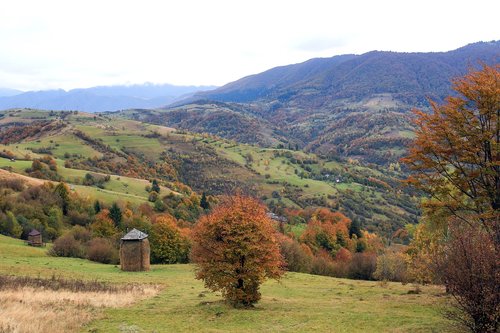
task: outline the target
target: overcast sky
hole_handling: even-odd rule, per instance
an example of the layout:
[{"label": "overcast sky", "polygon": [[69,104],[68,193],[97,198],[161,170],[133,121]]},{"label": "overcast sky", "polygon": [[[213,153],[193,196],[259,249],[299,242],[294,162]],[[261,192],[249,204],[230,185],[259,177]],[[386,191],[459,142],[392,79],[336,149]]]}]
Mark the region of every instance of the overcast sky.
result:
[{"label": "overcast sky", "polygon": [[86,87],[101,85],[143,83],[147,82],[186,85],[220,85],[277,66],[300,62],[316,57],[327,57],[348,53],[358,54],[373,50],[402,51],[448,51],[473,42],[500,39],[500,1],[494,0],[443,1],[439,0],[365,0],[324,1],[232,0],[225,1],[211,0],[120,1],[106,0],[93,1],[85,0],[42,1],[38,0],[1,0],[0,5],[0,87],[27,90]]}]

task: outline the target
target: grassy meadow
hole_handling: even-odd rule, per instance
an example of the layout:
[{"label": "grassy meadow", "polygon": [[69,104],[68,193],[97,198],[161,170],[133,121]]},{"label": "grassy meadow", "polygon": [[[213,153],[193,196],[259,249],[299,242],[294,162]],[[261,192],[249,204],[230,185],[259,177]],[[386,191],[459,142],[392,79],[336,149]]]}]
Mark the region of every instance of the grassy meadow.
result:
[{"label": "grassy meadow", "polygon": [[[33,248],[16,239],[0,236],[0,275],[43,277],[49,278],[54,275],[66,278],[101,281],[120,285],[134,283],[161,291],[144,293],[137,296],[137,301],[107,304],[111,301],[93,305],[89,300],[81,307],[86,319],[80,323],[81,327],[68,327],[67,331],[98,332],[313,332],[451,332],[453,327],[440,315],[447,298],[442,287],[424,286],[420,294],[411,294],[414,286],[395,283],[380,284],[376,282],[341,279],[289,272],[280,282],[268,281],[261,287],[262,299],[254,308],[245,310],[232,308],[223,302],[220,294],[207,291],[201,282],[194,279],[194,269],[192,265],[152,265],[151,271],[138,273],[122,272],[117,266],[100,264],[81,259],[50,257],[46,255],[47,248]],[[74,313],[75,307],[56,305],[61,320]],[[11,312],[13,303],[0,296],[0,309]],[[29,303],[14,303],[19,312]],[[73,304],[72,297],[66,296],[66,303]],[[118,294],[114,296],[118,299],[123,296]]]}]

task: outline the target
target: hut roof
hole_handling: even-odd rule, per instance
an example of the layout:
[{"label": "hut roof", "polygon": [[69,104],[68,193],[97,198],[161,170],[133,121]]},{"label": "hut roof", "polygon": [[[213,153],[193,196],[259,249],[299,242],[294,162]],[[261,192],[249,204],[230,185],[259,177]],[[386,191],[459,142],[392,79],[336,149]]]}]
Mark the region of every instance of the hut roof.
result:
[{"label": "hut roof", "polygon": [[140,231],[134,228],[123,237],[122,236],[121,240],[141,240],[147,238],[148,236],[147,234]]},{"label": "hut roof", "polygon": [[32,229],[28,235],[31,236],[37,236],[41,234],[38,230],[34,229]]}]

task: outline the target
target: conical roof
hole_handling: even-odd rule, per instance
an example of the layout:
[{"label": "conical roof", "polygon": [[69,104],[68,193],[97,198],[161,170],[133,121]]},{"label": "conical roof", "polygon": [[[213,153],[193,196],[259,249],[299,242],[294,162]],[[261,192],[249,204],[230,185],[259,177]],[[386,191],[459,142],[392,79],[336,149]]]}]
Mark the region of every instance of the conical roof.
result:
[{"label": "conical roof", "polygon": [[41,234],[38,230],[34,229],[32,229],[28,235],[31,236],[36,236]]},{"label": "conical roof", "polygon": [[141,240],[147,238],[148,236],[147,234],[140,231],[134,228],[123,237],[122,236],[121,240]]}]

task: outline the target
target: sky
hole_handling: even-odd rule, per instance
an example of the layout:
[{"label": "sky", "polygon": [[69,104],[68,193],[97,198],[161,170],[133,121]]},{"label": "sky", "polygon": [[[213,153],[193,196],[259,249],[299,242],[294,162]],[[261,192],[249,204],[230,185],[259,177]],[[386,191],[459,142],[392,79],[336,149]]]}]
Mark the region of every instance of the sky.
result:
[{"label": "sky", "polygon": [[441,0],[328,0],[264,0],[166,0],[162,1],[142,0],[69,0],[1,0],[0,5],[0,87],[23,90],[68,89],[117,84],[168,83],[179,85],[221,85],[278,66],[301,62],[317,57],[329,57],[341,54],[359,54],[373,50],[412,52],[449,51],[473,42],[500,40],[500,26],[498,19],[500,1],[494,0],[455,1]]}]

